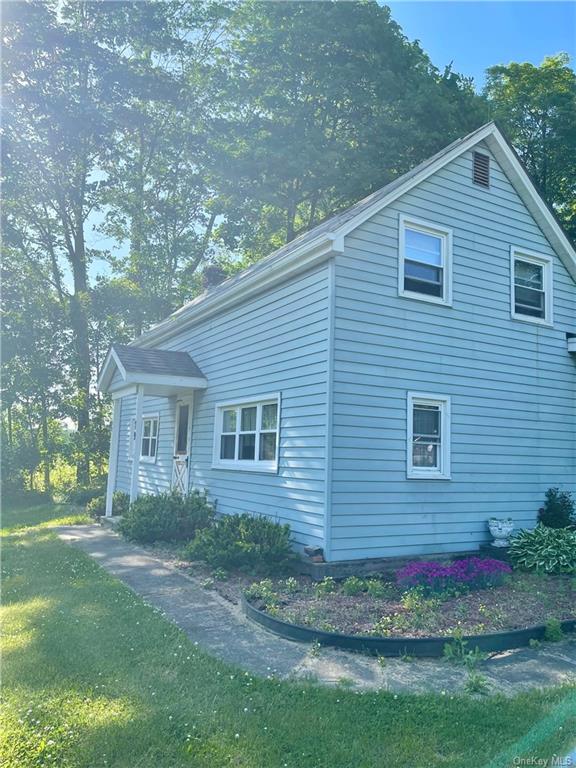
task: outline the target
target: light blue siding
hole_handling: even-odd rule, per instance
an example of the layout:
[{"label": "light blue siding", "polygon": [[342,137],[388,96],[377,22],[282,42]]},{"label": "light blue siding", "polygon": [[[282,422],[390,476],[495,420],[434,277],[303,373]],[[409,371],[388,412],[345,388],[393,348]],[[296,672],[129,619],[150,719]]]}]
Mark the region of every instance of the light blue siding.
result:
[{"label": "light blue siding", "polygon": [[[576,286],[493,157],[491,162],[492,182],[489,190],[472,185],[470,152],[457,159],[345,237],[345,255],[336,259],[336,279],[331,536],[331,560],[469,550],[488,539],[486,521],[489,516],[513,516],[517,526],[532,525],[546,489],[556,484],[576,491],[576,361],[567,353],[566,332],[576,328]],[[453,229],[453,308],[398,296],[398,242],[400,213]],[[407,480],[407,391],[449,395],[452,401],[451,480]],[[554,257],[554,328],[548,328],[510,318],[510,245]]]},{"label": "light blue siding", "polygon": [[[323,266],[307,273],[174,336],[164,348],[189,352],[208,380],[208,390],[195,392],[194,399],[190,469],[190,487],[205,488],[221,513],[248,512],[267,515],[277,521],[290,523],[296,544],[324,544],[325,462],[328,290],[327,267]],[[278,474],[212,468],[215,404],[273,394],[281,393],[279,456]],[[172,466],[175,402],[173,398],[146,398],[144,412],[160,412],[160,445],[156,464],[140,464],[139,492],[152,492],[157,488],[169,486]],[[134,414],[134,397],[123,399],[121,437],[126,433],[126,439],[121,443],[117,487],[124,490],[129,482],[128,442],[129,420]]]}]

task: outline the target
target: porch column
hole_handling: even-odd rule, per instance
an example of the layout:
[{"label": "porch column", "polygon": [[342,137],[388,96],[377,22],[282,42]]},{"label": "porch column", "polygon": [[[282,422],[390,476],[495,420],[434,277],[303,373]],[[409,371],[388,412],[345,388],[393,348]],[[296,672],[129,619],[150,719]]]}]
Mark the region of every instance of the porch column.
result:
[{"label": "porch column", "polygon": [[135,423],[135,437],[134,452],[132,460],[132,467],[130,489],[130,504],[137,498],[138,493],[139,468],[142,440],[142,436],[143,424],[142,419],[144,394],[142,385],[137,386],[136,400]]},{"label": "porch column", "polygon": [[120,428],[120,398],[113,399],[113,410],[108,473],[106,497],[105,516],[110,517],[113,513],[113,507],[112,505],[116,479],[118,458],[118,448]]}]

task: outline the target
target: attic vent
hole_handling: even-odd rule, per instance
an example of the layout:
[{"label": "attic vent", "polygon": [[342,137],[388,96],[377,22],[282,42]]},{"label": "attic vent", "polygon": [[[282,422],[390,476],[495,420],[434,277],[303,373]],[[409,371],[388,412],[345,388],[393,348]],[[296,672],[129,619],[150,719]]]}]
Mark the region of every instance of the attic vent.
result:
[{"label": "attic vent", "polygon": [[490,187],[490,160],[489,156],[478,152],[473,152],[473,183],[486,187]]}]

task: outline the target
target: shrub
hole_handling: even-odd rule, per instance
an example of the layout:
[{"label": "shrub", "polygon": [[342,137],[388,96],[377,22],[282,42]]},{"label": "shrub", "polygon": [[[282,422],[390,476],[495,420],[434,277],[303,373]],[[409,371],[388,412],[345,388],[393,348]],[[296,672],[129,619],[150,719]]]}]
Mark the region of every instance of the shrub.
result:
[{"label": "shrub", "polygon": [[188,541],[201,529],[209,525],[213,518],[214,510],[204,494],[194,491],[184,496],[174,491],[153,495],[144,495],[139,497],[131,504],[119,523],[118,529],[128,538],[143,543],[151,543],[157,541]]},{"label": "shrub", "polygon": [[546,490],[544,506],[539,509],[538,516],[538,522],[550,528],[568,528],[576,523],[575,508],[575,503],[571,493],[554,488]]},{"label": "shrub", "polygon": [[210,527],[200,531],[186,549],[185,556],[192,560],[201,560],[214,567],[242,570],[251,573],[267,574],[272,572],[276,574],[289,566],[295,557],[290,544],[290,528],[288,524],[282,525],[266,518],[245,514],[225,515],[216,520]]},{"label": "shrub", "polygon": [[415,561],[398,570],[396,574],[397,583],[401,588],[406,589],[420,588],[424,595],[433,593],[452,592],[461,593],[476,589],[488,588],[501,584],[505,576],[511,572],[511,568],[504,562],[491,558],[482,558],[472,557],[459,559],[447,564],[434,561]]},{"label": "shrub", "polygon": [[354,596],[358,595],[367,590],[367,585],[365,580],[361,578],[354,576],[349,576],[342,584],[341,590],[343,594],[350,596]]},{"label": "shrub", "polygon": [[[105,515],[106,499],[106,495],[101,495],[94,498],[86,504],[85,508],[88,515],[93,518],[98,518]],[[124,515],[128,512],[129,504],[129,495],[123,492],[118,491],[113,494],[113,512],[114,516],[120,516]]]},{"label": "shrub", "polygon": [[84,507],[92,500],[105,494],[105,486],[98,484],[100,485],[88,486],[80,486],[69,490],[65,495],[63,499],[65,502],[77,506]]},{"label": "shrub", "polygon": [[92,499],[86,504],[85,509],[87,514],[91,517],[96,519],[105,515],[106,499],[106,495],[101,495]]},{"label": "shrub", "polygon": [[326,577],[316,584],[314,589],[317,596],[322,596],[336,592],[337,586],[334,578],[330,576],[326,576]]},{"label": "shrub", "polygon": [[546,573],[576,573],[576,531],[564,528],[552,528],[539,524],[536,528],[519,532],[511,541],[509,553],[515,567],[527,570],[533,570]]}]

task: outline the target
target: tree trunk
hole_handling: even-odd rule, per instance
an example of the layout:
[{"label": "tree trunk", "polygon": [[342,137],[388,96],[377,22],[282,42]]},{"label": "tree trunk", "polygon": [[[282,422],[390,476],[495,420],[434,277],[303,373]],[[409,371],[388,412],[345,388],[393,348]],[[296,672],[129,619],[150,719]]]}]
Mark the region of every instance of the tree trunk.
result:
[{"label": "tree trunk", "polygon": [[44,491],[49,492],[51,491],[51,478],[50,473],[51,455],[49,443],[48,414],[45,396],[42,396],[42,407],[41,422],[43,445],[44,462],[43,463],[44,485]]}]

